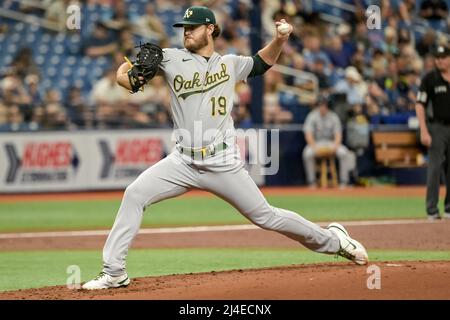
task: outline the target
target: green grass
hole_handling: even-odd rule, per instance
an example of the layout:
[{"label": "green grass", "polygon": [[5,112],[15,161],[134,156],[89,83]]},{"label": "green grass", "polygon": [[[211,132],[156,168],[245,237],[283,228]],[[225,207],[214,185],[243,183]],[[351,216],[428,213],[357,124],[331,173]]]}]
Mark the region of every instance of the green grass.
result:
[{"label": "green grass", "polygon": [[[0,203],[0,232],[46,230],[55,230],[110,228],[114,221],[120,202],[116,200],[99,200],[100,201],[33,202],[11,203]],[[344,197],[299,196],[288,195],[284,196],[271,196],[267,198],[272,205],[294,211],[313,221],[381,219],[416,218],[424,218],[424,197],[414,197],[404,198],[398,197],[380,198],[361,197],[353,198],[348,196]],[[221,199],[213,197],[188,197],[167,200],[151,206],[147,208],[142,227],[236,224],[249,223],[233,207]]]},{"label": "green grass", "polygon": [[[128,260],[128,272],[131,277],[153,276],[204,272],[267,267],[297,264],[304,264],[324,262],[343,262],[347,260],[341,258],[337,259],[331,255],[324,255],[301,249],[222,249],[212,248],[204,249],[135,249],[131,251]],[[68,267],[76,264],[81,269],[81,282],[89,280],[101,270],[101,251],[70,251],[0,252],[0,291],[66,284],[67,279],[71,274],[67,273]],[[372,264],[381,261],[414,260],[450,260],[450,251],[378,251],[374,250],[370,252]]]}]

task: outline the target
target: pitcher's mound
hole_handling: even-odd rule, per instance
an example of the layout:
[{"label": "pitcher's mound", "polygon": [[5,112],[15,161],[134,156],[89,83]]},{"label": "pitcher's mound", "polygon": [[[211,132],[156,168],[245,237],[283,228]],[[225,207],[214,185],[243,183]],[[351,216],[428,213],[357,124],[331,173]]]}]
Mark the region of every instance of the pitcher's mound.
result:
[{"label": "pitcher's mound", "polygon": [[155,277],[149,277],[132,279],[131,285],[126,288],[89,292],[78,290],[70,290],[63,286],[49,287],[0,293],[0,299],[147,299],[182,300],[199,299],[203,300],[236,299],[256,300],[275,299],[291,300],[312,299],[450,299],[450,261],[435,261],[431,262],[419,261],[398,261],[394,262],[374,262],[366,266],[358,266],[348,263],[301,265],[263,269],[241,270]]}]

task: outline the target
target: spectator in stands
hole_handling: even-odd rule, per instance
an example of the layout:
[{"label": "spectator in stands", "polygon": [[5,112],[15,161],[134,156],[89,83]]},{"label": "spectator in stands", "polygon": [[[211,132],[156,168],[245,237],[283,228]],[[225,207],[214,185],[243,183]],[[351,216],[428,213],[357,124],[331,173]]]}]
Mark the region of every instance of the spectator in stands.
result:
[{"label": "spectator in stands", "polygon": [[325,93],[329,93],[331,86],[330,80],[328,75],[325,74],[325,61],[324,61],[320,58],[316,58],[311,70],[310,70],[317,78],[320,92]]},{"label": "spectator in stands", "polygon": [[55,89],[49,89],[48,91],[47,89],[44,99],[44,104],[57,104],[61,106],[62,108],[62,100],[61,93],[59,90]]},{"label": "spectator in stands", "polygon": [[344,69],[350,65],[353,52],[344,48],[342,40],[339,35],[334,35],[329,40],[329,44],[326,50],[327,55],[332,63],[335,67]]},{"label": "spectator in stands", "polygon": [[25,81],[26,89],[27,93],[30,97],[31,101],[31,104],[33,108],[37,107],[42,106],[43,102],[39,89],[40,79],[39,81],[39,76],[35,74],[30,74],[26,76]]},{"label": "spectator in stands", "polygon": [[107,27],[103,22],[97,22],[91,35],[82,45],[84,49],[84,54],[88,56],[93,57],[108,55],[112,54],[118,50],[118,45],[116,39],[114,35]]},{"label": "spectator in stands", "polygon": [[395,55],[399,52],[398,44],[396,28],[395,30],[393,27],[387,26],[384,31],[384,52]]},{"label": "spectator in stands", "polygon": [[95,105],[101,103],[116,104],[128,99],[127,91],[118,85],[116,81],[116,75],[114,69],[109,69],[100,80],[96,82],[92,90],[90,99],[92,104]]},{"label": "spectator in stands", "polygon": [[304,57],[307,68],[312,69],[315,60],[319,58],[326,63],[326,73],[330,67],[331,62],[326,53],[322,50],[321,45],[321,41],[319,35],[316,33],[312,32],[307,34],[304,40],[304,48],[302,52]]},{"label": "spectator in stands", "polygon": [[114,69],[109,69],[100,80],[96,82],[90,94],[90,103],[94,108],[94,112],[97,125],[99,129],[114,128],[119,128],[122,121],[119,116],[119,106],[127,104],[129,96],[126,90],[121,87],[117,84]]},{"label": "spectator in stands", "polygon": [[[131,95],[128,100],[129,102],[139,106],[139,110],[144,113],[149,117],[149,126],[158,126],[165,125],[158,120],[158,117],[163,118],[163,116],[159,116],[159,113],[170,113],[170,95],[167,87],[165,84],[163,77],[157,76],[145,87],[144,91]],[[169,125],[171,124],[170,116],[167,120]]]},{"label": "spectator in stands", "polygon": [[281,108],[279,100],[280,100],[278,86],[284,84],[283,78],[280,72],[270,69],[264,74],[264,88],[263,111],[263,117],[264,123],[269,124],[277,124],[288,123],[292,122],[293,116],[291,112],[282,108]]},{"label": "spectator in stands", "polygon": [[345,93],[347,97],[347,101],[349,105],[358,104],[363,104],[365,96],[367,92],[367,86],[358,70],[354,66],[350,66],[345,69],[345,78],[337,82],[334,88],[334,92],[339,93]]},{"label": "spectator in stands", "polygon": [[408,45],[410,46],[403,46],[402,50],[398,56],[396,56],[397,65],[398,71],[399,72],[409,69],[411,69],[415,62],[420,59],[416,51],[412,45]]},{"label": "spectator in stands", "polygon": [[399,51],[401,51],[402,50],[404,46],[411,45],[412,43],[412,37],[410,29],[406,28],[407,27],[403,27],[399,29],[397,34],[398,38],[397,45],[398,43]]},{"label": "spectator in stands", "polygon": [[113,14],[111,19],[104,23],[108,26],[108,27],[117,30],[121,30],[129,27],[130,23],[129,19],[127,6],[123,0],[116,0],[114,5],[112,6],[113,10]]},{"label": "spectator in stands", "polygon": [[429,20],[445,20],[448,16],[448,12],[449,14],[447,3],[443,0],[425,0],[421,2],[420,7],[419,15],[423,18]]},{"label": "spectator in stands", "polygon": [[156,123],[158,128],[172,128],[173,126],[170,116],[170,113],[166,110],[161,110],[157,113],[156,118]]},{"label": "spectator in stands", "polygon": [[120,124],[120,121],[117,109],[117,105],[105,102],[100,100],[100,101],[96,103],[94,112],[95,112],[94,118],[95,120],[95,124],[97,129],[107,129],[118,128]]},{"label": "spectator in stands", "polygon": [[6,131],[28,131],[28,127],[26,123],[24,122],[24,118],[22,113],[18,105],[13,104],[8,107],[7,108],[7,124],[5,132]]},{"label": "spectator in stands", "polygon": [[399,80],[397,85],[398,95],[396,106],[396,113],[404,113],[414,115],[416,96],[418,91],[418,87],[420,79],[418,75],[415,70],[411,68],[407,68],[399,73]]},{"label": "spectator in stands", "polygon": [[309,113],[305,121],[304,128],[305,139],[307,144],[303,151],[303,161],[308,185],[313,188],[316,184],[315,157],[325,150],[335,153],[339,161],[339,176],[340,184],[343,188],[348,185],[350,181],[350,172],[355,169],[356,163],[356,159],[355,154],[342,144],[342,125],[336,113],[329,109],[329,96],[320,96],[316,104],[316,108]]},{"label": "spectator in stands", "polygon": [[251,117],[249,106],[244,104],[240,104],[235,107],[236,108],[233,112],[233,119],[235,122],[236,127],[244,129],[251,128],[253,127],[253,123]]},{"label": "spectator in stands", "polygon": [[[292,76],[288,76],[284,75],[282,82],[277,84],[277,89],[282,90],[285,85],[294,86],[300,89],[300,90],[304,90],[312,92],[317,90],[316,86],[312,80],[300,77]],[[284,62],[289,62],[288,66],[300,71],[309,72],[313,72],[313,70],[309,70],[306,66],[305,61],[302,55],[293,51],[294,52],[286,52],[282,56],[280,60]],[[312,65],[315,67],[316,64]],[[317,71],[320,72],[320,70]]]},{"label": "spectator in stands", "polygon": [[234,122],[235,120],[236,127],[241,128],[249,128],[253,126],[251,118],[250,110],[249,108],[251,100],[251,90],[250,86],[246,83],[239,83],[236,88],[236,95],[235,104],[233,108],[232,115]]},{"label": "spectator in stands", "polygon": [[[232,20],[225,20],[221,33],[221,37],[225,39],[229,45],[228,51],[231,53],[236,54],[246,55],[250,53],[249,44],[247,37],[243,37],[242,35],[236,26],[236,23]],[[248,23],[246,24],[242,21],[238,22],[244,29],[248,29]],[[248,31],[244,33],[245,35]]]},{"label": "spectator in stands", "polygon": [[384,78],[385,77],[388,65],[388,60],[387,56],[380,48],[376,48],[374,51],[370,61],[370,71],[369,75],[370,75],[372,79],[376,80],[381,86],[383,86]]},{"label": "spectator in stands", "polygon": [[[356,24],[355,33],[354,37],[353,42],[356,46],[361,45],[365,48],[370,48],[373,43],[370,41],[367,32],[367,26],[365,20],[361,21]],[[356,51],[357,47],[355,47]]]},{"label": "spectator in stands", "polygon": [[363,112],[369,120],[380,115],[385,115],[390,113],[389,106],[389,102],[388,97],[385,91],[379,86],[377,82],[374,81],[368,84],[368,93],[365,99],[365,109]]},{"label": "spectator in stands", "polygon": [[9,131],[8,118],[8,108],[3,104],[1,100],[0,101],[0,132],[5,131]]},{"label": "spectator in stands", "polygon": [[53,89],[49,89],[46,93],[44,99],[44,104],[42,118],[42,123],[41,128],[51,130],[60,130],[67,129],[68,121],[65,109],[63,105],[60,91]]},{"label": "spectator in stands", "polygon": [[116,112],[117,112],[116,116],[118,120],[118,124],[119,128],[123,129],[132,128],[140,128],[149,127],[151,118],[145,113],[141,111],[139,104],[129,102],[116,105]]},{"label": "spectator in stands", "polygon": [[68,30],[66,26],[67,21],[68,17],[67,11],[67,7],[71,5],[71,4],[75,4],[80,5],[79,1],[67,0],[52,0],[47,2],[45,5],[46,9],[45,17],[48,21],[52,22],[57,29],[61,32]]},{"label": "spectator in stands", "polygon": [[399,0],[398,6],[398,10],[399,16],[401,20],[406,26],[410,26],[412,23],[414,18],[415,12],[415,10],[416,0]]},{"label": "spectator in stands", "polygon": [[435,68],[434,59],[435,59],[433,55],[432,54],[428,54],[423,57],[423,69],[422,74],[425,74],[431,71]]},{"label": "spectator in stands", "polygon": [[74,86],[69,88],[66,100],[64,104],[66,111],[67,116],[69,121],[72,128],[93,128],[93,116],[92,112],[88,107],[88,105],[82,95],[81,90],[79,87]]},{"label": "spectator in stands", "polygon": [[264,75],[264,80],[265,91],[263,104],[263,119],[265,124],[277,124],[288,123],[292,122],[293,115],[290,111],[282,109],[279,102],[279,95],[278,86],[284,83],[283,78],[280,73],[270,68]]},{"label": "spectator in stands", "polygon": [[152,41],[158,43],[160,40],[168,38],[168,37],[163,24],[160,20],[155,10],[155,4],[150,2],[146,6],[146,10],[145,14],[140,17],[136,22],[135,27],[135,31],[137,31]]},{"label": "spectator in stands", "polygon": [[136,45],[134,42],[133,34],[131,32],[129,28],[125,28],[119,31],[119,50],[123,60],[123,56],[131,57],[135,57],[136,55]]},{"label": "spectator in stands", "polygon": [[[356,48],[356,50],[352,57],[351,61],[351,65],[357,69],[357,70],[361,70],[366,74],[370,73],[367,69],[367,56],[369,51],[370,45],[369,47],[365,47],[363,43],[359,42]],[[333,83],[334,86],[340,79],[340,77],[337,77]],[[345,69],[344,72],[345,74]]]},{"label": "spectator in stands", "polygon": [[41,128],[49,130],[67,130],[68,126],[68,120],[64,109],[62,105],[58,103],[47,103],[44,108],[44,114]]},{"label": "spectator in stands", "polygon": [[39,69],[33,59],[32,53],[32,49],[28,47],[20,49],[15,56],[11,65],[13,72],[23,80],[27,75],[31,73],[35,74],[39,74]]},{"label": "spectator in stands", "polygon": [[421,38],[416,44],[416,49],[419,55],[423,57],[424,56],[428,54],[431,54],[431,52],[436,42],[436,34],[434,30],[429,28]]},{"label": "spectator in stands", "polygon": [[21,79],[17,75],[11,74],[2,80],[1,85],[1,93],[2,99],[4,104],[8,106],[17,106],[22,114],[22,116],[26,117],[27,122],[31,116],[32,112],[32,100],[30,96],[26,90]]},{"label": "spectator in stands", "polygon": [[342,43],[343,49],[347,54],[351,56],[356,52],[357,48],[357,41],[355,41],[354,37],[352,34],[352,29],[350,25],[346,23],[343,23],[338,26],[336,30],[337,35],[340,37]]}]

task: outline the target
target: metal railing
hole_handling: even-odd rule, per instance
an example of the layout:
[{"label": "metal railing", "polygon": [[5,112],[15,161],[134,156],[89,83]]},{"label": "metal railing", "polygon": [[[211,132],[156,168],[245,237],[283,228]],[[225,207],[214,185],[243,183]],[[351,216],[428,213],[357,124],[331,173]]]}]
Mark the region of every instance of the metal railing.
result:
[{"label": "metal railing", "polygon": [[[357,7],[351,4],[345,3],[339,0],[315,0],[316,2],[340,9],[345,10],[349,12],[356,13]],[[422,18],[415,14],[413,20],[415,23],[412,27],[413,31],[420,32],[418,33],[424,34],[431,28],[426,26],[426,20]],[[321,19],[330,23],[337,24],[344,22],[343,18],[324,13],[320,13],[320,17]],[[450,34],[440,31],[436,31],[437,35],[444,37],[450,42]],[[422,23],[424,25],[419,25],[416,23]]]},{"label": "metal railing", "polygon": [[38,26],[54,31],[59,31],[59,29],[56,23],[52,21],[48,21],[47,19],[36,17],[38,16],[31,15],[16,11],[2,8],[0,6],[0,17],[8,18],[11,19]]},{"label": "metal railing", "polygon": [[12,2],[16,2],[27,6],[36,8],[44,10],[46,9],[45,5],[41,2],[43,1],[35,0],[9,0]]},{"label": "metal railing", "polygon": [[283,84],[279,84],[277,87],[277,90],[287,92],[298,97],[300,102],[304,104],[310,104],[315,102],[319,93],[319,89],[318,80],[317,76],[312,73],[281,65],[278,64],[273,67],[274,70],[279,72],[285,75],[292,76],[300,80],[305,83],[312,83],[312,89],[310,90],[302,88],[295,86],[291,86]]}]

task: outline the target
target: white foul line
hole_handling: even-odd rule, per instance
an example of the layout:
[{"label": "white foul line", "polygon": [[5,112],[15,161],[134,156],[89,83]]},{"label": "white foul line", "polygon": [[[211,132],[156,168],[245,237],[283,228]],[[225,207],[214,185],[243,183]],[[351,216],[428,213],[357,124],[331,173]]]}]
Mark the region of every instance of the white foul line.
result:
[{"label": "white foul line", "polygon": [[[203,232],[226,231],[251,230],[260,229],[260,228],[254,225],[245,224],[247,225],[235,225],[213,226],[176,227],[168,228],[148,228],[139,230],[139,234],[167,234],[180,233]],[[44,232],[14,233],[6,233],[0,234],[0,239],[12,239],[35,238],[73,237],[103,236],[107,236],[111,230],[87,230],[85,231],[66,231]],[[439,223],[439,221],[430,221],[423,219],[405,219],[401,220],[378,220],[356,221],[345,221],[341,223],[345,226],[366,226],[389,225],[412,224],[416,224]],[[324,222],[319,223],[319,225],[323,227],[327,226],[330,223]]]}]

